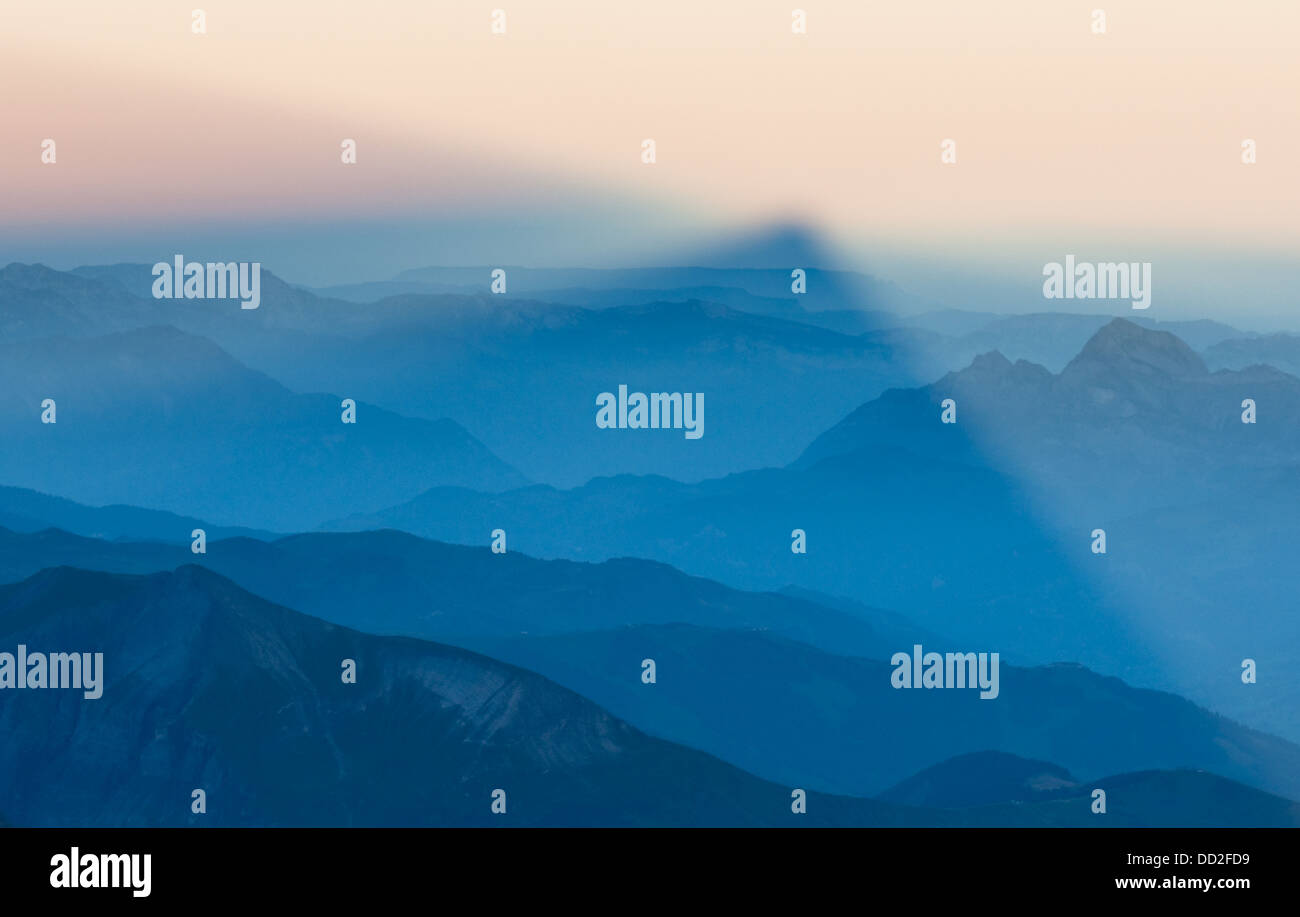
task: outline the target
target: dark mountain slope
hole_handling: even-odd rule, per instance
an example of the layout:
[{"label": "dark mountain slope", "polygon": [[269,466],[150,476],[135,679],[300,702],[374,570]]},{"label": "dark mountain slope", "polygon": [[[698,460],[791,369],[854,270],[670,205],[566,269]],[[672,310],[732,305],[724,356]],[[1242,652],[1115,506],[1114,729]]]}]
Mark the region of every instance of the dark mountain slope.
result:
[{"label": "dark mountain slope", "polygon": [[389,633],[455,642],[467,637],[498,638],[522,634],[551,634],[634,625],[689,621],[703,626],[766,629],[844,653],[883,657],[914,637],[910,625],[898,616],[861,606],[848,610],[835,610],[801,598],[768,593],[747,593],[683,574],[663,564],[627,558],[597,564],[538,560],[513,551],[499,556],[486,549],[432,542],[394,531],[289,536],[270,543],[244,538],[210,542],[205,556],[190,553],[188,529],[176,532],[171,544],[109,543],[52,530],[22,535],[0,529],[0,582],[18,581],[48,566],[69,565],[121,573],[151,573],[194,563],[218,572],[256,594],[325,619],[372,633]]},{"label": "dark mountain slope", "polygon": [[[1080,795],[1029,804],[1014,803],[962,810],[953,814],[971,824],[1057,827],[1172,827],[1205,828],[1244,826],[1286,828],[1300,827],[1300,804],[1244,786],[1205,771],[1185,770],[1123,774],[1092,780],[1079,786]],[[1092,792],[1096,787],[1105,790],[1107,809],[1104,815],[1091,812]]]},{"label": "dark mountain slope", "polygon": [[[957,755],[990,750],[1056,763],[1079,775],[1188,767],[1206,770],[1291,798],[1300,798],[1300,746],[1247,728],[1171,694],[1138,689],[1070,663],[1024,669],[1001,662],[999,697],[981,700],[973,690],[902,690],[891,687],[892,667],[885,661],[841,657],[761,632],[720,631],[680,624],[558,636],[466,641],[471,647],[546,675],[651,733],[708,751],[768,779],[785,782],[798,775],[818,788],[854,795],[874,795],[919,770]],[[640,661],[646,657],[656,660],[657,684],[640,683]]]},{"label": "dark mountain slope", "polygon": [[[268,604],[202,568],[184,567],[172,573],[132,578],[57,567],[0,590],[0,645],[26,644],[33,650],[91,650],[104,653],[103,697],[95,701],[65,690],[4,691],[0,696],[0,802],[11,819],[30,825],[492,825],[789,824],[789,790],[764,783],[703,754],[648,738],[576,695],[540,677],[462,650],[413,640],[370,637]],[[900,823],[908,813],[885,804],[814,796],[805,823]],[[491,792],[498,787],[507,791],[507,815],[490,815]],[[192,815],[189,806],[194,787],[207,791],[207,815]],[[357,684],[341,683],[343,659],[356,660]]]},{"label": "dark mountain slope", "polygon": [[[789,813],[790,788],[760,781],[709,756],[647,737],[589,702],[542,678],[462,650],[408,639],[368,637],[264,602],[205,570],[187,566],[172,573],[133,578],[57,567],[0,590],[0,645],[23,643],[32,651],[85,648],[104,653],[103,697],[91,701],[69,690],[6,690],[0,697],[0,798],[10,819],[26,825],[639,825],[1294,824],[1296,805],[1214,776],[1152,773],[1108,778],[1115,818],[1101,823],[1086,818],[1086,797],[1009,808],[989,807],[950,812],[900,807],[877,801],[809,794],[807,816]],[[491,793],[506,790],[507,814],[490,815]],[[356,661],[357,682],[347,685],[339,678],[343,659]],[[205,790],[207,813],[191,813],[192,789]]]},{"label": "dark mountain slope", "polygon": [[[247,539],[214,542],[201,558],[185,546],[97,542],[52,531],[26,535],[0,534],[0,580],[22,579],[43,564],[74,563],[93,568],[141,574],[197,562],[275,600],[332,622],[367,631],[422,637],[463,646],[544,674],[654,735],[706,751],[768,779],[854,795],[875,794],[911,773],[961,753],[991,749],[1059,762],[1077,773],[1092,774],[1151,768],[1198,767],[1289,796],[1300,796],[1300,748],[1249,729],[1165,693],[1142,691],[1075,666],[1023,668],[1001,659],[1002,685],[997,700],[979,700],[966,691],[899,691],[890,687],[888,657],[921,641],[928,651],[955,648],[895,615],[846,603],[839,611],[785,596],[745,594],[650,563],[628,560],[596,565],[492,554],[486,549],[428,543],[396,532],[291,537],[269,544]],[[651,687],[640,683],[641,659],[656,659],[660,681]],[[780,635],[818,643],[823,651]]]},{"label": "dark mountain slope", "polygon": [[1034,761],[1003,752],[983,751],[956,756],[917,773],[877,796],[881,800],[906,805],[951,809],[967,808],[1013,802],[1036,802],[1058,797],[1079,795],[1079,782],[1065,769],[1049,762]]}]

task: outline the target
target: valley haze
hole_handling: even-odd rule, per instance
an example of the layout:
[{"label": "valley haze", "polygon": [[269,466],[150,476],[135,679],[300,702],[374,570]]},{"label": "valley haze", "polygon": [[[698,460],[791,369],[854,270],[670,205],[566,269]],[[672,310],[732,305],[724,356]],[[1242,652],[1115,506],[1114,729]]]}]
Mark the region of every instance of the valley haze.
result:
[{"label": "valley haze", "polygon": [[[785,228],[723,246],[731,266],[591,270],[506,268],[510,293],[492,294],[490,268],[430,268],[332,290],[293,285],[255,264],[257,284],[208,288],[206,262],[181,260],[162,298],[148,262],[55,269],[14,263],[0,271],[4,454],[0,455],[0,637],[28,648],[96,639],[106,715],[95,714],[103,777],[75,763],[90,752],[66,703],[0,700],[0,717],[20,745],[53,728],[60,775],[48,793],[0,796],[0,812],[17,824],[492,824],[489,790],[505,785],[510,819],[533,825],[777,825],[791,818],[790,787],[817,796],[812,823],[854,825],[1090,824],[1093,785],[1111,786],[1116,825],[1298,825],[1300,631],[1288,611],[1292,584],[1274,575],[1300,544],[1292,476],[1300,462],[1300,388],[1284,337],[1235,327],[1229,315],[1171,320],[1116,300],[1121,316],[1063,311],[987,312],[922,300],[884,279],[824,266],[815,237]],[[209,792],[237,792],[240,816],[177,809],[169,799],[190,794],[195,756],[210,757]],[[220,656],[266,690],[231,703],[212,660]],[[35,775],[16,753],[0,758],[9,786],[29,786]],[[155,694],[114,702],[136,671],[151,671]],[[241,735],[238,708],[266,704],[257,733]],[[174,763],[147,778],[128,763],[152,754]],[[302,735],[297,770],[272,761]],[[418,739],[398,742],[397,721],[417,724]],[[792,293],[790,268],[802,268],[806,292]],[[345,756],[346,774],[330,765],[325,746]],[[449,755],[466,735],[479,753]],[[155,739],[126,729],[144,716]]]}]

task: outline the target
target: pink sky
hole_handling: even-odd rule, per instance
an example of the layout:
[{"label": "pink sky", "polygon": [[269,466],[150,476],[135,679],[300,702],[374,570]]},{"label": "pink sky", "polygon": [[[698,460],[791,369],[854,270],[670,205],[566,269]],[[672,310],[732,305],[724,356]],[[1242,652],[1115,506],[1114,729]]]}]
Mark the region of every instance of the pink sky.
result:
[{"label": "pink sky", "polygon": [[[1297,243],[1300,202],[1300,4],[1278,0],[1091,2],[916,0],[906,3],[660,0],[651,5],[560,0],[348,3],[241,0],[211,3],[48,1],[2,14],[0,65],[5,130],[0,137],[0,226],[91,226],[127,218],[145,223],[419,213],[444,208],[538,205],[581,191],[742,222],[797,217],[844,238],[987,243],[1000,238],[1144,239],[1286,251]],[[360,144],[357,166],[339,164],[339,142],[348,136]],[[49,136],[58,143],[58,164],[40,164],[40,142]],[[646,167],[638,157],[644,137],[657,140],[658,163]],[[1240,163],[1242,139],[1258,141],[1258,165]],[[208,34],[192,35],[190,9],[205,8]],[[957,140],[958,164],[940,164],[942,139]],[[791,11],[807,10],[808,35],[791,34]],[[507,35],[490,34],[495,8],[506,10]],[[1106,10],[1107,34],[1091,33],[1091,11]]]}]

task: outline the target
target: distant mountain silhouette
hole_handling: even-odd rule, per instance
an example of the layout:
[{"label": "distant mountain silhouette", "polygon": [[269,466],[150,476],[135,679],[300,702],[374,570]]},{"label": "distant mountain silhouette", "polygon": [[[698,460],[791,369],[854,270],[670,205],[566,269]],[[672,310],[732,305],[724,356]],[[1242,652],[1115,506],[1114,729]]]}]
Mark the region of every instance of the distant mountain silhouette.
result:
[{"label": "distant mountain silhouette", "polygon": [[[342,424],[341,395],[296,395],[269,378],[242,365],[212,343],[167,327],[153,327],[90,339],[57,338],[0,344],[0,432],[12,447],[0,453],[0,481],[93,503],[118,502],[194,514],[218,521],[285,530],[306,527],[348,505],[360,511],[443,482],[490,490],[518,486],[526,481],[455,422],[409,419],[362,402],[357,405],[357,424]],[[42,401],[48,397],[57,401],[57,424],[41,423]]]},{"label": "distant mountain silhouette", "polygon": [[[1099,634],[1092,646],[1132,650],[1126,626],[1076,572],[1054,538],[1020,508],[1030,503],[1030,494],[1007,475],[959,461],[923,457],[901,448],[886,447],[801,468],[767,469],[686,485],[656,476],[599,478],[571,491],[538,486],[489,496],[452,488],[438,488],[388,510],[337,521],[326,528],[353,531],[391,527],[440,540],[481,545],[484,532],[500,526],[512,534],[514,548],[530,555],[598,560],[626,556],[645,557],[746,589],[769,590],[791,585],[849,597],[874,607],[893,608],[921,627],[1037,661],[1059,658],[1078,649],[1077,630]],[[799,527],[808,533],[808,554],[791,553],[791,532]],[[1069,631],[1062,628],[1062,608],[1069,608]],[[1007,607],[1024,608],[1029,616],[1008,614]]]},{"label": "distant mountain silhouette", "polygon": [[[277,378],[299,392],[344,388],[369,401],[415,417],[447,416],[463,422],[499,456],[531,477],[571,486],[613,472],[661,472],[687,480],[793,459],[802,445],[857,404],[893,385],[919,383],[946,368],[926,364],[908,336],[841,334],[786,317],[755,314],[704,301],[648,301],[591,310],[483,294],[473,297],[402,297],[373,304],[373,311],[393,310],[410,317],[390,326],[382,323],[358,336],[298,336],[287,356],[268,352],[271,339],[241,344],[253,365],[275,365]],[[632,391],[702,392],[705,400],[704,432],[701,439],[686,440],[681,430],[604,430],[596,428],[596,395],[616,392],[622,383]]]},{"label": "distant mountain silhouette", "polygon": [[[450,416],[465,424],[507,461],[537,479],[559,486],[576,486],[599,474],[658,473],[688,481],[793,461],[800,448],[865,401],[892,387],[916,385],[939,377],[988,349],[980,337],[949,339],[908,327],[879,327],[891,319],[877,312],[776,310],[760,316],[753,301],[720,296],[726,307],[709,300],[710,291],[692,287],[699,300],[639,289],[610,291],[611,304],[595,309],[550,306],[481,294],[482,303],[456,307],[429,299],[421,316],[415,303],[401,307],[411,324],[357,339],[297,343],[292,352],[312,357],[277,361],[280,378],[299,391],[347,385],[372,401],[415,416]],[[595,393],[614,390],[620,382],[649,391],[698,390],[706,395],[706,433],[692,442],[663,431],[599,431],[593,422]],[[1068,360],[1057,316],[1034,316],[1015,331],[984,336],[996,340],[1017,339],[1023,352]],[[260,366],[275,357],[260,350],[249,357]],[[1081,330],[1069,345],[1072,356],[1087,338]],[[1098,327],[1098,317],[1066,316]],[[395,305],[387,300],[374,305],[380,311]],[[590,306],[591,297],[569,297]]]},{"label": "distant mountain silhouette", "polygon": [[[791,293],[789,270],[729,271],[705,268],[553,271],[509,267],[509,294],[490,294],[490,268],[450,268],[451,283],[385,286],[386,297],[361,304],[287,284],[263,266],[261,307],[243,311],[234,300],[154,300],[151,264],[121,264],[52,272],[33,290],[24,289],[22,313],[44,316],[39,336],[86,336],[166,324],[205,339],[295,391],[341,393],[410,417],[457,420],[510,464],[532,477],[572,485],[610,471],[667,472],[685,480],[790,460],[798,447],[857,404],[891,385],[920,383],[949,367],[925,360],[909,334],[862,337],[887,313],[856,310],[845,334],[818,327],[815,302]],[[706,396],[705,436],[693,442],[672,431],[605,431],[595,428],[595,395],[624,383],[644,391],[702,391]],[[830,324],[840,326],[850,303],[834,285],[858,280],[814,277],[812,288],[838,311]],[[60,309],[56,290],[76,287],[79,302],[105,301],[111,308]],[[14,276],[38,269],[13,264]],[[781,431],[779,436],[753,436],[755,430]]]},{"label": "distant mountain silhouette", "polygon": [[[85,308],[44,326],[47,334],[83,335],[112,315],[112,331],[166,323],[205,338],[296,391],[339,391],[411,417],[454,419],[528,476],[571,487],[602,473],[663,473],[678,479],[693,480],[792,461],[799,448],[857,406],[890,387],[915,385],[935,378],[992,349],[1059,368],[1105,320],[1104,316],[1053,314],[1002,316],[944,311],[915,316],[916,304],[883,282],[859,274],[811,268],[807,295],[791,293],[788,268],[509,269],[509,294],[490,294],[490,267],[430,269],[402,276],[442,279],[384,282],[367,294],[358,288],[339,295],[292,286],[263,268],[261,308],[243,313],[233,301],[153,300],[149,264],[121,264],[50,273],[49,286],[91,285],[114,306],[98,316]],[[599,431],[594,424],[594,397],[622,382],[649,390],[706,392],[706,437],[693,443],[663,432]],[[770,248],[817,249],[797,228],[776,227],[756,237],[726,242],[723,251],[750,252],[764,265]],[[1216,323],[1153,323],[1212,342],[1241,333]]]},{"label": "distant mountain silhouette", "polygon": [[875,797],[901,805],[955,809],[1015,802],[1033,802],[1058,797],[1079,795],[1079,782],[1066,770],[1054,764],[1026,759],[1005,752],[985,751],[956,756],[919,772]]},{"label": "distant mountain silhouette", "polygon": [[122,329],[156,323],[151,305],[115,286],[73,273],[58,271],[39,264],[11,263],[0,270],[0,341],[19,341],[55,335],[95,336]]},{"label": "distant mountain silhouette", "polygon": [[[1206,828],[1243,826],[1289,828],[1300,827],[1300,804],[1202,771],[1182,769],[1173,771],[1150,771],[1101,777],[1080,785],[1078,795],[1034,803],[1012,803],[959,810],[958,816],[975,823],[1052,827],[1173,827]],[[1091,810],[1093,788],[1105,789],[1107,805],[1106,814],[1094,814]]]},{"label": "distant mountain silhouette", "polygon": [[[133,297],[144,306],[153,318],[144,325],[164,324],[172,325],[193,334],[211,337],[222,343],[254,330],[259,334],[311,327],[337,330],[368,319],[363,310],[357,310],[352,304],[322,296],[288,283],[273,273],[269,265],[263,265],[259,272],[261,301],[258,309],[244,310],[235,297],[223,299],[155,299],[152,292],[155,281],[152,264],[121,263],[112,265],[78,267],[70,273],[74,276],[90,279]],[[142,326],[134,323],[118,325],[123,330]]]},{"label": "distant mountain silhouette", "polygon": [[1241,370],[1265,364],[1295,376],[1300,376],[1300,335],[1278,333],[1245,337],[1236,337],[1219,341],[1205,348],[1202,355],[1210,369]]},{"label": "distant mountain silhouette", "polygon": [[661,563],[625,558],[594,564],[532,558],[515,551],[496,556],[487,549],[437,543],[394,531],[286,536],[270,543],[244,537],[209,543],[207,555],[191,554],[188,529],[181,528],[166,544],[105,542],[53,530],[24,534],[0,530],[0,583],[21,580],[48,566],[62,565],[133,574],[170,570],[192,562],[208,567],[258,595],[339,624],[374,633],[400,634],[455,643],[523,634],[551,634],[683,621],[711,627],[764,629],[843,653],[880,657],[913,638],[915,631],[900,616],[858,605],[842,610],[782,594],[741,592],[711,581],[688,576]]},{"label": "distant mountain silhouette", "polygon": [[196,518],[126,505],[92,506],[22,488],[0,486],[0,527],[19,532],[36,532],[53,528],[88,537],[110,540],[171,541],[196,528],[203,528],[210,538],[248,537],[266,540],[275,537],[270,533],[246,528],[217,526]]},{"label": "distant mountain silhouette", "polygon": [[[1147,479],[1121,488],[1133,473],[1166,469],[1172,456],[1198,455],[1206,468],[1228,463],[1295,460],[1300,432],[1286,424],[1300,420],[1300,380],[1262,367],[1246,372],[1209,373],[1199,355],[1174,335],[1115,319],[1097,332],[1057,376],[1025,360],[1012,363],[996,352],[980,356],[968,367],[920,389],[892,391],[859,408],[811,444],[795,465],[806,468],[825,458],[893,443],[919,453],[1024,471],[1031,478],[1047,475],[1084,491],[1089,502],[1107,495],[1126,507],[1158,505],[1176,497],[1187,482],[1181,474],[1166,487]],[[1276,420],[1265,435],[1254,437],[1243,455],[1235,440],[1241,440],[1240,402],[1248,396],[1268,405]],[[946,428],[933,422],[944,398],[956,399],[961,415],[957,424]],[[1121,454],[1126,462],[1118,469],[1103,459]]]},{"label": "distant mountain silhouette", "polygon": [[[1300,661],[1300,630],[1293,617],[1286,579],[1275,575],[1300,548],[1300,496],[1294,484],[1300,471],[1300,380],[1267,366],[1210,373],[1201,358],[1176,337],[1117,320],[1102,328],[1058,376],[1027,363],[1011,364],[994,353],[924,389],[890,392],[856,411],[811,445],[795,466],[810,469],[829,459],[846,462],[890,446],[1004,471],[1022,483],[1022,505],[1040,514],[1045,535],[1078,551],[1095,527],[1105,528],[1111,541],[1104,568],[1085,552],[1074,553],[1101,605],[1132,608],[1129,617],[1151,635],[1139,640],[1160,647],[1152,661],[1182,675],[1161,685],[1192,694],[1196,699],[1292,738],[1300,736],[1300,721],[1290,712],[1300,708],[1300,686],[1292,679],[1272,680],[1263,691],[1241,691],[1240,660],[1266,658],[1272,671],[1292,671]],[[959,423],[947,426],[932,422],[947,396],[958,402]],[[1252,403],[1258,412],[1258,423],[1242,423],[1243,412]],[[1130,676],[1151,684],[1150,668]],[[911,611],[899,601],[874,599]]]},{"label": "distant mountain silhouette", "polygon": [[[1059,373],[1095,333],[1114,319],[1107,315],[1053,312],[1006,315],[949,310],[941,310],[899,319],[906,327],[925,330],[942,337],[932,346],[936,357],[952,368],[966,365],[976,355],[996,350],[1013,362],[1024,359]],[[1226,324],[1206,320],[1190,321],[1165,321],[1136,317],[1124,319],[1147,329],[1171,332],[1197,350],[1234,338],[1242,337],[1245,333]]]},{"label": "distant mountain silhouette", "polygon": [[[1278,678],[1242,689],[1239,664],[1247,657],[1280,672],[1300,663],[1300,626],[1289,612],[1288,581],[1274,574],[1300,546],[1300,380],[1270,368],[1210,373],[1196,353],[1172,335],[1116,319],[1099,330],[1060,374],[992,352],[922,388],[891,390],[858,408],[811,443],[793,465],[686,484],[655,477],[607,477],[567,491],[538,487],[487,496],[441,487],[391,509],[330,523],[340,529],[392,527],[443,540],[474,543],[492,526],[512,531],[516,548],[532,554],[596,559],[624,555],[647,557],[748,589],[771,589],[790,584],[897,610],[923,627],[1031,660],[1071,659],[1137,684],[1171,690],[1289,738],[1300,738],[1300,684]],[[1105,558],[1091,553],[1091,531],[1105,528],[1111,541]],[[790,532],[797,527],[808,532],[808,554],[790,553]],[[956,400],[958,423],[940,423],[942,400]],[[1240,422],[1245,399],[1258,403],[1260,423]]]},{"label": "distant mountain silhouette", "polygon": [[269,338],[279,340],[286,331],[314,328],[337,332],[350,326],[373,320],[353,304],[321,296],[286,283],[265,266],[260,270],[261,307],[244,311],[236,298],[212,299],[155,299],[151,292],[155,281],[151,264],[133,263],[82,267],[62,272],[40,264],[11,263],[0,271],[0,329],[5,340],[23,340],[46,337],[95,337],[154,326],[173,326],[192,334],[211,338],[230,350],[231,343]]},{"label": "distant mountain silhouette", "polygon": [[[1300,629],[1289,572],[1300,542],[1300,390],[1289,336],[1254,336],[1219,323],[934,311],[881,279],[835,268],[816,237],[792,226],[693,250],[686,267],[580,270],[509,267],[510,293],[488,293],[489,268],[437,268],[337,291],[311,291],[262,271],[263,305],[152,299],[149,264],[107,265],[65,272],[14,263],[0,271],[0,479],[0,592],[0,643],[63,641],[56,649],[112,647],[113,700],[87,703],[58,692],[0,692],[0,812],[17,824],[190,824],[189,789],[217,786],[215,824],[495,824],[481,782],[507,781],[517,824],[1295,824],[1299,787],[1300,748],[1220,715],[1300,740]],[[930,649],[1002,652],[1002,694],[993,702],[962,691],[894,691],[885,659],[916,641]],[[594,428],[594,395],[618,386],[705,392],[705,439]],[[788,811],[791,786],[878,800],[816,797],[802,821]],[[352,687],[337,682],[342,652],[380,676]],[[493,556],[484,546],[492,529],[507,530],[511,552]],[[279,537],[244,524],[291,532],[327,521],[332,532]],[[1107,816],[1088,811],[1092,786],[1108,789]],[[39,424],[43,397],[58,398],[59,424]],[[339,423],[341,397],[358,400],[358,425]],[[190,553],[191,529],[206,528],[209,554]],[[939,424],[942,399],[956,399],[958,424]],[[808,270],[808,293],[790,291],[792,267]],[[639,681],[644,657],[659,663],[657,684]],[[790,552],[793,529],[807,530],[808,554]],[[1110,536],[1105,556],[1088,548],[1098,526]],[[1245,399],[1258,406],[1258,424],[1240,423]],[[1242,682],[1245,662],[1258,663],[1258,683]]]},{"label": "distant mountain silhouette", "polygon": [[[904,616],[888,610],[875,608],[851,599],[810,589],[788,585],[776,590],[780,594],[837,610],[872,621],[882,634],[896,641],[909,639],[929,645],[945,645],[951,643],[949,639],[928,631]],[[1014,662],[1014,657],[1008,658],[1004,657],[1003,661]]]}]

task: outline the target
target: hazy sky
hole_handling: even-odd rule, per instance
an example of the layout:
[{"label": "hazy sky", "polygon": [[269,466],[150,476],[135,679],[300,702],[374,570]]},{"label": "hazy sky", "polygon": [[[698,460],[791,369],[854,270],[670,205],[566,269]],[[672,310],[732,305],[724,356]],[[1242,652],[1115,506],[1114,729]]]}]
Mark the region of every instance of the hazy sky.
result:
[{"label": "hazy sky", "polygon": [[[1095,252],[1098,259],[1147,260],[1155,250],[1193,251],[1272,261],[1294,253],[1300,240],[1300,4],[1289,0],[988,0],[912,0],[902,3],[742,0],[398,2],[88,0],[45,0],[0,11],[0,199],[0,253],[55,262],[151,258],[184,242],[265,248],[313,283],[377,275],[389,267],[457,261],[602,264],[671,245],[686,232],[797,219],[860,251],[926,258],[941,254],[1011,270],[1046,253]],[[344,137],[358,141],[358,164],[342,166],[338,146]],[[808,35],[791,33],[791,10],[807,10]],[[39,162],[44,138],[57,141],[57,165]],[[957,164],[940,163],[940,141],[956,140]],[[1258,143],[1258,163],[1242,165],[1241,141]],[[657,164],[641,163],[641,141],[656,140]],[[492,10],[506,11],[506,35],[491,34]],[[206,12],[207,35],[191,33],[194,8]],[[1106,34],[1092,34],[1094,8],[1106,12]]]}]

